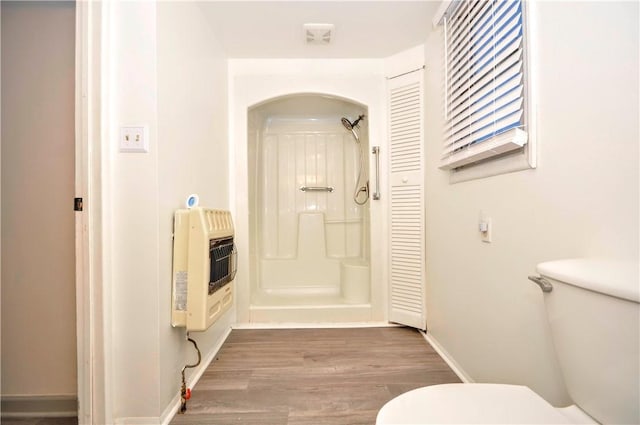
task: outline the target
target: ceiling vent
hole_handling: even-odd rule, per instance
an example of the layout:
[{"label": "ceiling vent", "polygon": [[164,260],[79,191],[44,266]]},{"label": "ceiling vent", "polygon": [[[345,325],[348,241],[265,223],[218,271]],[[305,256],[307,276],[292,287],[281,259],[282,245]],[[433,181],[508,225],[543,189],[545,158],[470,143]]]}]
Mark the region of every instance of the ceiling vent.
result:
[{"label": "ceiling vent", "polygon": [[332,37],[334,29],[334,24],[325,24],[307,23],[303,25],[305,39],[307,44],[326,45],[330,44]]}]

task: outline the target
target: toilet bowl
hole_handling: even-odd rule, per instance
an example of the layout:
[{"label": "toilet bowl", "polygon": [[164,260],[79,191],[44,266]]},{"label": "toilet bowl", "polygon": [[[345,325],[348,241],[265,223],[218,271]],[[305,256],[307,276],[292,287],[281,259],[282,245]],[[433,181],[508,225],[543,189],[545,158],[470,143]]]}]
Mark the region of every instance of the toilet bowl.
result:
[{"label": "toilet bowl", "polygon": [[444,384],[419,388],[400,395],[386,404],[378,413],[376,424],[531,424],[597,424],[584,413],[577,413],[573,410],[573,417],[563,414],[561,409],[557,409],[527,387],[515,385],[495,384]]},{"label": "toilet bowl", "polygon": [[[393,399],[383,406],[377,415],[376,425],[405,424],[439,424],[456,423],[479,424],[553,424],[640,423],[640,384],[639,380],[640,336],[640,290],[638,286],[638,264],[597,260],[573,259],[538,264],[537,270],[543,278],[532,279],[543,288],[545,305],[557,356],[563,373],[569,395],[575,404],[566,408],[555,408],[526,386],[495,384],[444,384],[415,389]],[[593,372],[607,370],[606,376]]]}]

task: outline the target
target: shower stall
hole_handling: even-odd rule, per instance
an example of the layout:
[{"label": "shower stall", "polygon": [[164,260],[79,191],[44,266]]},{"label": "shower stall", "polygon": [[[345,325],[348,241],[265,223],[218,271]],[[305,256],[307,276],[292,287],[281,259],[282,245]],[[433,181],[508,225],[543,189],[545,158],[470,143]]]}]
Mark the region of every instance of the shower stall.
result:
[{"label": "shower stall", "polygon": [[[250,307],[254,321],[300,321],[311,320],[328,321],[326,309],[330,309],[344,321],[365,321],[371,318],[370,218],[369,179],[369,132],[367,107],[339,97],[315,94],[296,94],[271,99],[249,108],[247,119],[247,179],[248,186]],[[290,316],[294,310],[307,312],[302,316]],[[285,311],[278,316],[276,310]]]}]

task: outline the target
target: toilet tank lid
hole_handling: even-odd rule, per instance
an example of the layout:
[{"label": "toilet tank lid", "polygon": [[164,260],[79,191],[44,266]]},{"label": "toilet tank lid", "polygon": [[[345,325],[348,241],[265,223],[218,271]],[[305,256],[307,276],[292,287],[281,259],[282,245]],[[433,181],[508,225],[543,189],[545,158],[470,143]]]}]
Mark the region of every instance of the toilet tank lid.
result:
[{"label": "toilet tank lid", "polygon": [[580,258],[578,259],[569,259],[545,262],[538,264],[537,269],[539,274],[565,283],[601,293],[639,303],[640,301],[639,262],[630,261],[588,258]]}]

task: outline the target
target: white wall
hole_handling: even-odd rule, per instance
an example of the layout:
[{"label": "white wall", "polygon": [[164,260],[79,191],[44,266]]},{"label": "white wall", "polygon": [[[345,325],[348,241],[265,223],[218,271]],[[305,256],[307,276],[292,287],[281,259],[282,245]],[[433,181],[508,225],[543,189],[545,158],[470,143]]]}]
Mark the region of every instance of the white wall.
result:
[{"label": "white wall", "polygon": [[76,396],[75,276],[74,215],[72,208],[74,188],[74,68],[75,4],[67,2],[2,2],[2,309],[2,396],[67,396],[73,402]]},{"label": "white wall", "polygon": [[[194,361],[195,353],[185,338],[185,331],[170,327],[170,314],[173,211],[183,206],[187,195],[194,192],[201,194],[201,205],[228,209],[228,177],[226,127],[226,64],[224,56],[199,15],[198,6],[192,3],[132,2],[112,2],[109,20],[112,37],[110,41],[111,83],[111,137],[105,167],[109,172],[109,180],[111,205],[106,208],[111,243],[106,249],[111,260],[112,281],[104,283],[110,289],[111,325],[111,400],[112,418],[115,423],[159,423],[168,417],[176,406],[180,388],[180,371],[183,365]],[[149,126],[149,153],[119,153],[117,135],[120,126],[137,124]],[[197,335],[204,359],[208,359],[227,331],[233,312],[229,312],[211,331]]]},{"label": "white wall", "polygon": [[[159,215],[160,294],[159,311],[161,359],[160,370],[160,406],[166,406],[179,392],[180,372],[185,363],[193,363],[196,358],[192,345],[186,341],[184,330],[170,328],[171,265],[173,213],[175,209],[184,207],[184,202],[189,194],[198,193],[201,206],[220,209],[229,209],[229,176],[227,125],[227,62],[223,50],[211,32],[196,3],[158,2],[158,87],[159,177],[160,196]],[[208,332],[190,334],[197,342],[206,360],[230,326],[234,314],[232,310],[226,313]],[[186,376],[191,376],[191,369]]]},{"label": "white wall", "polygon": [[[426,81],[427,173],[426,177],[428,330],[474,381],[527,384],[553,404],[562,405],[569,402],[553,351],[540,289],[527,280],[539,262],[570,257],[599,256],[638,259],[639,249],[638,116],[638,4],[634,2],[536,2],[530,34],[538,58],[533,65],[538,77],[531,88],[538,97],[538,168],[456,184],[449,184],[448,173],[437,168],[442,130],[442,47],[440,30],[433,31],[426,45],[427,64]],[[493,220],[493,243],[480,242],[477,226],[481,210]]]},{"label": "white wall", "polygon": [[[159,335],[158,306],[160,294],[159,282],[159,256],[158,213],[159,203],[158,164],[156,38],[156,7],[154,3],[115,2],[112,6],[112,26],[111,53],[113,58],[112,91],[112,140],[108,140],[110,159],[112,192],[110,209],[111,225],[112,280],[110,284],[112,320],[111,325],[112,384],[113,414],[114,419],[126,417],[157,417],[158,409],[160,339]],[[149,126],[150,153],[119,153],[118,145],[119,126],[142,124]]]}]

